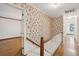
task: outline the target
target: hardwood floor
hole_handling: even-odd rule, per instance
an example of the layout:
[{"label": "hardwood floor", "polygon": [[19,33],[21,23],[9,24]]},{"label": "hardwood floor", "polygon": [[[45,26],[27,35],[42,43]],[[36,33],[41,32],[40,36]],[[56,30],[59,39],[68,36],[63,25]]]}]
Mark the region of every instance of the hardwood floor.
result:
[{"label": "hardwood floor", "polygon": [[79,49],[78,45],[73,37],[69,37],[71,38],[64,39],[64,56],[79,56]]},{"label": "hardwood floor", "polygon": [[56,51],[55,50],[54,56],[63,56],[64,51],[63,44],[62,42],[61,44]]},{"label": "hardwood floor", "polygon": [[0,56],[12,56],[16,55],[18,55],[16,56],[21,55],[21,37],[14,37],[16,38],[11,38],[0,40]]}]

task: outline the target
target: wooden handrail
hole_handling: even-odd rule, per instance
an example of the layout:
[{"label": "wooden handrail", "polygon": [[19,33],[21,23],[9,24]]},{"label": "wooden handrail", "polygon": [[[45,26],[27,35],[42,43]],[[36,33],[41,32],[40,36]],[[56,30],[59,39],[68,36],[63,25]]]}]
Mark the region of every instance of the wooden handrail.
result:
[{"label": "wooden handrail", "polygon": [[42,36],[40,40],[40,45],[39,45],[28,38],[25,38],[34,44],[35,45],[39,47],[40,47],[40,56],[44,56],[44,40]]},{"label": "wooden handrail", "polygon": [[41,46],[39,45],[31,40],[32,39],[27,38],[26,39],[35,45],[39,47]]},{"label": "wooden handrail", "polygon": [[[39,45],[28,38],[25,38],[37,46],[40,47],[40,56],[44,56],[44,42],[45,44],[44,39],[42,36],[40,40],[40,45]],[[62,41],[58,48],[60,47],[60,46],[63,42],[63,32],[61,32],[62,36]],[[46,49],[45,50],[46,52]],[[55,50],[55,52],[56,52],[56,51]],[[55,54],[55,53],[54,52],[54,54]]]}]

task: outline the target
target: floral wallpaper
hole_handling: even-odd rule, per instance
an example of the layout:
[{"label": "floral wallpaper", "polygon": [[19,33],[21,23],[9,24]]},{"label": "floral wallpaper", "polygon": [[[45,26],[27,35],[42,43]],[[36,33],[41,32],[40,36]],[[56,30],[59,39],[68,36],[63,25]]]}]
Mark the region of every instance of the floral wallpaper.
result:
[{"label": "floral wallpaper", "polygon": [[56,17],[51,20],[52,24],[51,22],[52,28],[51,26],[52,30],[52,37],[62,32],[63,32],[63,17],[61,15],[60,17]]},{"label": "floral wallpaper", "polygon": [[40,44],[40,38],[43,37],[44,37],[44,39],[45,41],[50,39],[51,35],[51,26],[50,24],[51,20],[50,22],[51,18],[50,18],[46,15],[40,11],[39,10],[39,9],[29,4],[25,3],[14,3],[14,5],[18,6],[16,7],[24,8],[26,11],[26,13],[24,14],[27,19],[26,20],[26,37],[30,38],[31,40],[38,44]]}]

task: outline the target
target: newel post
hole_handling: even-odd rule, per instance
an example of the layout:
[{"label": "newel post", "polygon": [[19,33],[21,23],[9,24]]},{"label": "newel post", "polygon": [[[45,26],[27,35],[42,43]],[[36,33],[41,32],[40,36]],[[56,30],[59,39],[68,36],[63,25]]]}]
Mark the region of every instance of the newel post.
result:
[{"label": "newel post", "polygon": [[43,37],[41,37],[40,44],[40,56],[44,56],[44,41]]}]

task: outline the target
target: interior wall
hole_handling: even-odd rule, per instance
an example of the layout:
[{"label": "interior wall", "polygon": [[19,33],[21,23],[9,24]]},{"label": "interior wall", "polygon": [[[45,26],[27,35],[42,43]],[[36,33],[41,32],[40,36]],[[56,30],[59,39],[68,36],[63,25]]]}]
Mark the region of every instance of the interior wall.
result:
[{"label": "interior wall", "polygon": [[[52,19],[49,17],[46,14],[42,13],[39,9],[29,4],[24,3],[26,4],[16,3],[14,5],[21,8],[24,8],[26,10],[26,13],[24,14],[26,19],[26,30],[27,32],[26,32],[26,37],[30,38],[31,40],[35,41],[36,43],[39,43],[40,42],[40,39],[41,37],[44,37],[45,42],[46,40],[49,40],[51,38],[51,36],[53,36],[59,33],[62,32],[62,26],[64,25],[62,23],[63,23],[62,17],[54,18]],[[11,12],[9,11],[8,10],[6,11],[4,8],[5,12],[8,12],[5,15],[8,15],[9,12],[11,13],[12,12],[12,9]],[[15,10],[13,12],[14,12],[12,15],[14,15],[14,13],[16,13],[16,11]],[[19,10],[18,13],[22,13]],[[12,16],[9,14],[9,16]],[[20,14],[16,16],[19,16]],[[10,8],[12,8],[10,7]],[[5,7],[5,6],[4,6]],[[14,16],[13,16],[14,17]],[[19,18],[19,17],[18,17]],[[21,17],[20,17],[21,18]],[[51,23],[52,22],[52,23]],[[52,35],[51,35],[52,34]]]},{"label": "interior wall", "polygon": [[11,5],[5,3],[1,3],[3,4],[0,4],[0,56],[12,56],[17,55],[15,56],[20,55],[21,55],[22,41],[21,43],[22,39],[21,34],[22,33],[21,28],[22,30],[21,25],[21,21],[20,21],[22,18],[22,10],[19,9],[11,6]]},{"label": "interior wall", "polygon": [[22,43],[21,42],[22,38],[20,37],[12,37],[14,38],[9,38],[2,40],[0,40],[0,56],[18,56],[19,55],[20,57],[21,53],[21,45]]},{"label": "interior wall", "polygon": [[16,19],[22,19],[21,14],[22,16],[22,10],[20,10],[7,4],[0,4],[0,16],[3,17],[5,18],[1,18],[0,19],[0,39],[2,39],[14,37],[21,36],[21,21],[9,19],[6,19],[5,17]]},{"label": "interior wall", "polygon": [[52,24],[51,22],[52,28],[51,26],[52,30],[52,37],[62,32],[63,32],[63,17],[61,15],[60,17],[56,17],[51,20]]},{"label": "interior wall", "polygon": [[50,21],[51,23],[50,19],[51,20],[48,16],[43,13],[37,8],[32,5],[28,4],[13,4],[19,7],[25,8],[26,11],[25,15],[26,19],[26,37],[27,37],[35,42],[39,44],[41,36],[42,38],[43,36],[45,41],[49,39],[50,39],[51,35],[51,28]]}]

